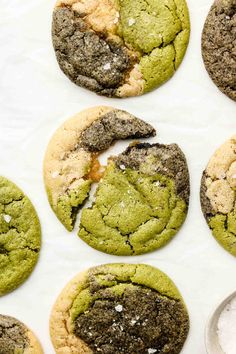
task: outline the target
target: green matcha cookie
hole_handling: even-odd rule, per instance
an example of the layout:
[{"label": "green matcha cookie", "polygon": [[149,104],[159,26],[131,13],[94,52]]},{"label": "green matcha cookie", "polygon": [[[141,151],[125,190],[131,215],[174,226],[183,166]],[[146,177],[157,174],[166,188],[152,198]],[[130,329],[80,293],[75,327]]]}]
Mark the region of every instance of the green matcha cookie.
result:
[{"label": "green matcha cookie", "polygon": [[102,95],[113,97],[124,97],[141,95],[161,85],[173,75],[179,66],[185,54],[189,39],[190,31],[190,24],[188,10],[185,0],[58,0],[53,13],[52,35],[53,43],[56,55],[60,68],[75,84],[86,88]]},{"label": "green matcha cookie", "polygon": [[44,164],[44,179],[49,201],[53,210],[58,218],[69,231],[73,229],[77,214],[89,194],[91,183],[99,180],[102,176],[99,163],[97,159],[98,155],[112,145],[113,141],[119,139],[149,137],[155,135],[155,129],[151,126],[143,121],[124,111],[108,107],[95,107],[82,112],[67,121],[56,131],[49,144],[46,152]]},{"label": "green matcha cookie", "polygon": [[189,194],[189,174],[184,154],[176,144],[167,145],[155,144],[138,144],[130,146],[125,152],[110,160],[108,166],[96,192],[96,199],[92,206],[82,211],[79,236],[92,247],[104,252],[117,255],[136,255],[152,251],[165,245],[178,231],[185,219],[188,210]]},{"label": "green matcha cookie", "polygon": [[218,149],[216,151],[210,160],[205,171],[203,173],[201,185],[201,204],[204,215],[209,226],[212,231],[213,235],[220,244],[229,252],[236,257],[236,209],[235,205],[236,199],[236,135],[227,141]]},{"label": "green matcha cookie", "polygon": [[41,233],[39,221],[35,210],[30,201],[17,186],[5,178],[0,176],[0,296],[5,294],[13,290],[26,280],[32,271],[37,262],[39,254],[41,241]]},{"label": "green matcha cookie", "polygon": [[58,298],[51,313],[50,324],[51,339],[57,354],[93,354],[97,353],[104,354],[122,353],[127,354],[150,354],[154,353],[165,354],[179,354],[187,337],[189,326],[189,319],[186,307],[180,294],[173,282],[163,273],[159,270],[147,265],[115,264],[110,264],[92,268],[76,277],[67,285]]},{"label": "green matcha cookie", "polygon": [[0,315],[0,354],[44,354],[40,344],[37,339],[31,331],[22,323],[16,319],[12,317],[8,316]]}]

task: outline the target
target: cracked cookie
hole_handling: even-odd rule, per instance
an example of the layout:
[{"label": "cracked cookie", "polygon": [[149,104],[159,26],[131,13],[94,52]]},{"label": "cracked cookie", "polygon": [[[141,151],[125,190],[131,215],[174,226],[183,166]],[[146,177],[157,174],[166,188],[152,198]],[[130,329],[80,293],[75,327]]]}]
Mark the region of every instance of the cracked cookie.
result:
[{"label": "cracked cookie", "polygon": [[185,156],[176,144],[169,145],[136,143],[128,147],[126,151],[116,157],[110,159],[103,177],[99,183],[96,193],[96,198],[91,207],[82,209],[79,235],[84,241],[97,250],[116,255],[137,255],[152,251],[165,245],[177,232],[186,218],[189,199],[189,175]]},{"label": "cracked cookie", "polygon": [[205,171],[203,173],[201,184],[201,204],[204,215],[209,226],[212,231],[213,235],[220,244],[229,252],[236,257],[236,209],[235,204],[236,198],[235,194],[236,188],[236,135],[227,141],[219,148],[216,151],[210,160]]},{"label": "cracked cookie", "polygon": [[216,85],[222,92],[235,101],[236,101],[236,0],[216,0],[211,8],[205,23],[202,36],[202,53],[205,66],[211,78]]},{"label": "cracked cookie", "polygon": [[88,196],[92,182],[97,182],[102,176],[99,162],[97,158],[99,154],[109,147],[114,141],[119,139],[149,137],[155,135],[155,130],[152,126],[128,113],[124,111],[108,107],[94,107],[86,110],[78,114],[64,123],[56,132],[49,143],[46,153],[44,163],[44,179],[49,201],[52,208],[58,218],[69,231],[73,229],[77,214],[80,208]]},{"label": "cracked cookie", "polygon": [[0,315],[0,354],[44,354],[40,344],[34,334],[22,323],[18,320],[12,317],[8,316]]},{"label": "cracked cookie", "polygon": [[35,210],[30,201],[17,186],[10,181],[3,177],[0,177],[0,296],[5,294],[13,290],[26,280],[33,270],[38,260],[41,242],[41,233],[40,224]]},{"label": "cracked cookie", "polygon": [[182,61],[189,41],[190,27],[188,9],[185,0],[91,0],[58,0],[53,13],[52,34],[53,43],[58,63],[63,72],[76,84],[102,95],[113,97],[125,97],[141,95],[161,85],[173,75]]},{"label": "cracked cookie", "polygon": [[56,354],[90,354],[94,353],[109,354],[146,354],[158,353],[163,354],[179,354],[186,339],[189,328],[189,319],[186,307],[178,290],[168,276],[157,269],[147,265],[117,264],[109,264],[92,268],[74,278],[63,290],[57,300],[52,311],[50,321],[50,333]]}]

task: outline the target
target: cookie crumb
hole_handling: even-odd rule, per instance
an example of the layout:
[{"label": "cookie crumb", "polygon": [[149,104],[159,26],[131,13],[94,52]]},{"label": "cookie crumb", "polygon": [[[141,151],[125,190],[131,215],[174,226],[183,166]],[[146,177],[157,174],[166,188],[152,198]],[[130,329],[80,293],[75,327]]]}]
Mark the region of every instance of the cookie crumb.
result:
[{"label": "cookie crumb", "polygon": [[9,223],[11,220],[12,219],[10,215],[6,214],[4,214],[3,217],[6,222]]},{"label": "cookie crumb", "polygon": [[117,305],[115,308],[116,311],[118,312],[122,312],[123,310],[123,306],[121,305]]}]

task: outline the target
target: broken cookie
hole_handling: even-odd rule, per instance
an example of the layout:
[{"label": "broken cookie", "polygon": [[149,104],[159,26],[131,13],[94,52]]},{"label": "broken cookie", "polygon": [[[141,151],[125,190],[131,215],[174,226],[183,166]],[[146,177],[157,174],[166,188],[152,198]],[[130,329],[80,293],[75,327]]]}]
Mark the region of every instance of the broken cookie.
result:
[{"label": "broken cookie", "polygon": [[35,210],[30,201],[17,186],[10,181],[3,177],[0,177],[0,296],[5,294],[15,289],[28,278],[36,264],[38,259],[41,243],[41,233],[40,224]]},{"label": "broken cookie", "polygon": [[94,353],[109,354],[119,353],[130,354],[148,354],[152,353],[169,354],[179,354],[186,339],[189,329],[189,319],[186,307],[180,294],[173,282],[167,276],[159,270],[147,265],[115,264],[109,264],[92,268],[74,278],[65,288],[58,298],[51,313],[50,324],[51,337],[56,353],[81,354],[90,354]]},{"label": "broken cookie", "polygon": [[0,315],[0,354],[44,354],[40,344],[34,334],[22,323],[16,319],[12,317],[8,316]]},{"label": "broken cookie", "polygon": [[173,75],[179,66],[185,54],[189,39],[190,27],[188,9],[185,0],[171,0],[167,2],[163,0],[78,0],[58,0],[53,13],[52,34],[53,43],[58,63],[63,72],[77,85],[84,87],[101,95],[113,97],[124,97],[141,95],[161,85]]},{"label": "broken cookie", "polygon": [[209,226],[212,231],[213,235],[220,244],[229,252],[236,257],[236,213],[235,204],[236,198],[235,194],[236,188],[236,136],[234,136],[227,141],[219,148],[216,151],[210,160],[205,171],[203,173],[201,184],[201,204],[204,215]]},{"label": "broken cookie", "polygon": [[108,107],[95,107],[84,111],[78,114],[64,123],[56,132],[49,143],[45,157],[44,166],[44,180],[50,204],[58,218],[69,231],[73,229],[77,214],[89,194],[91,183],[99,181],[102,176],[97,156],[110,146],[115,140],[131,138],[149,137],[155,135],[155,130],[152,126],[124,111]]},{"label": "broken cookie", "polygon": [[236,22],[236,0],[215,0],[206,19],[202,35],[202,53],[205,65],[209,75],[219,89],[229,97],[236,101]]},{"label": "broken cookie", "polygon": [[152,251],[165,245],[177,232],[186,218],[189,200],[189,175],[185,156],[177,145],[147,144],[136,143],[128,147],[126,151],[116,157],[110,159],[102,180],[99,182],[94,201],[91,207],[83,209],[81,216],[79,235],[84,241],[97,250],[116,255],[137,255]]}]

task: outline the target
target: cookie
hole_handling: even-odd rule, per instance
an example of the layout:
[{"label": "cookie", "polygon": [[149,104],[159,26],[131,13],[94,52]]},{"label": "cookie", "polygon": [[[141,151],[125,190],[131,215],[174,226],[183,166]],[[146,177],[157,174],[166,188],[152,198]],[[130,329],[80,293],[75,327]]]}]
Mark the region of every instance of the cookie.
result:
[{"label": "cookie", "polygon": [[213,235],[220,244],[229,252],[236,257],[236,211],[235,204],[236,198],[235,194],[236,186],[236,135],[227,141],[218,149],[216,151],[210,160],[205,171],[203,173],[201,184],[201,204],[204,215]]},{"label": "cookie", "polygon": [[189,319],[186,307],[178,290],[168,276],[157,269],[147,265],[119,264],[109,264],[92,268],[74,278],[64,289],[58,298],[51,313],[50,324],[51,339],[57,354],[90,354],[94,353],[107,354],[121,353],[130,354],[146,354],[156,353],[175,354],[180,353],[187,336],[189,328]]},{"label": "cookie", "polygon": [[30,201],[18,187],[10,181],[3,177],[0,177],[0,296],[5,294],[13,290],[26,280],[33,270],[37,262],[39,254],[41,242],[41,233],[40,224],[35,210]]},{"label": "cookie", "polygon": [[230,98],[236,101],[236,22],[236,0],[216,0],[210,10],[205,23],[202,36],[202,53],[204,62],[207,70],[211,78],[218,88]]},{"label": "cookie", "polygon": [[185,156],[176,144],[167,145],[142,143],[138,143],[127,148],[125,152],[116,157],[110,159],[104,175],[99,184],[92,206],[82,211],[79,235],[86,243],[98,250],[115,255],[136,255],[152,251],[165,245],[178,231],[185,219],[187,213],[189,200],[189,175]]},{"label": "cookie", "polygon": [[70,231],[73,229],[77,214],[80,208],[88,196],[92,182],[97,182],[102,176],[99,163],[97,158],[99,154],[108,148],[114,141],[120,139],[155,136],[155,129],[151,126],[143,121],[124,111],[108,107],[94,107],[86,110],[78,114],[64,123],[56,132],[49,143],[45,156],[44,165],[44,179],[49,201],[54,212],[65,227]]},{"label": "cookie", "polygon": [[0,354],[44,354],[41,346],[34,334],[22,323],[16,319],[12,317],[8,316],[0,315]]},{"label": "cookie", "polygon": [[57,60],[61,69],[69,79],[77,85],[86,88],[99,94],[111,97],[124,97],[141,95],[161,85],[173,75],[182,61],[189,41],[190,27],[188,9],[185,0],[147,0],[58,0],[54,9],[52,28],[52,38]]}]

